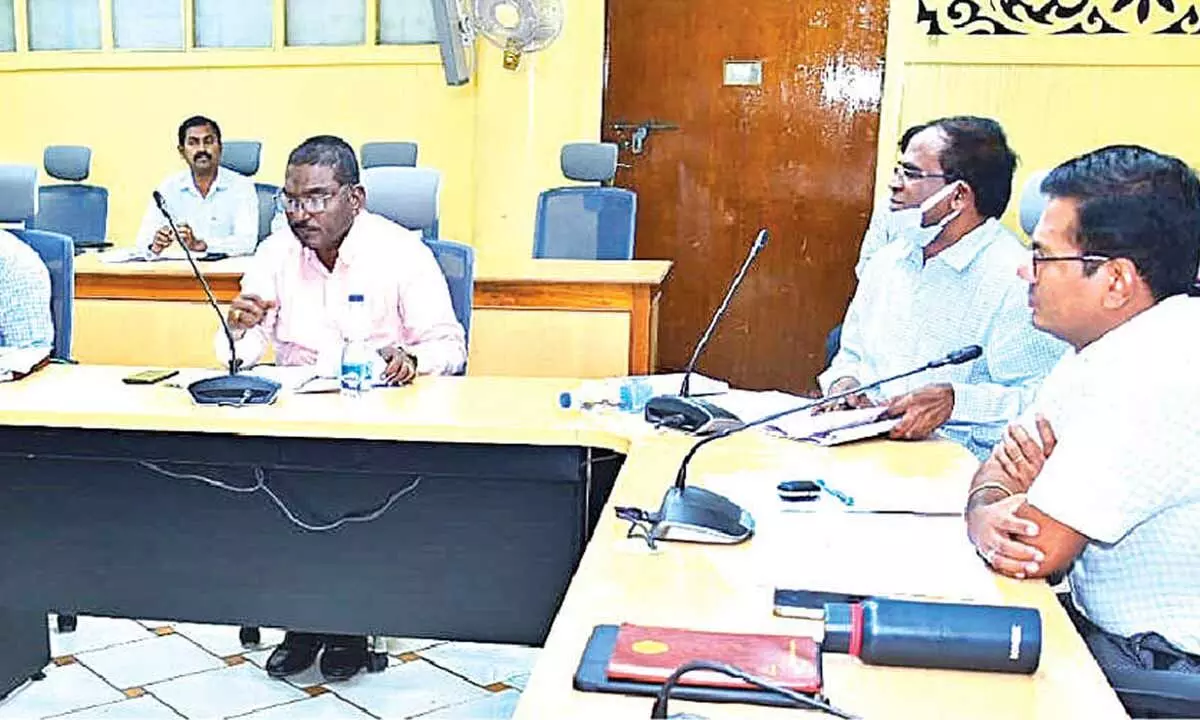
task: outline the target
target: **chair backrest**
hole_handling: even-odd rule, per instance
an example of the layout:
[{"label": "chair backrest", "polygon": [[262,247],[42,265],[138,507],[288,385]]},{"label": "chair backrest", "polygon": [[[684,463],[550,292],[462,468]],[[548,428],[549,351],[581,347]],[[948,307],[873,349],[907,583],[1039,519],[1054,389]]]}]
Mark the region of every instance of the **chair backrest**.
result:
[{"label": "chair backrest", "polygon": [[30,228],[64,234],[74,239],[77,247],[106,247],[107,217],[109,194],[106,188],[88,185],[51,185],[38,188],[38,202],[37,213]]},{"label": "chair backrest", "polygon": [[415,167],[417,162],[418,146],[416,142],[396,142],[372,142],[364,143],[360,149],[360,163],[363,169],[385,166],[410,167]]},{"label": "chair backrest", "polygon": [[1040,188],[1042,182],[1049,173],[1045,170],[1033,171],[1024,184],[1020,195],[1019,214],[1020,224],[1026,235],[1031,238],[1047,202],[1047,198],[1041,193]]},{"label": "chair backrest", "polygon": [[32,221],[35,214],[35,193],[37,181],[37,171],[34,166],[5,164],[0,166],[0,223],[26,223]]},{"label": "chair backrest", "polygon": [[366,208],[371,212],[379,214],[409,229],[422,231],[423,237],[427,242],[438,238],[440,171],[423,168],[385,166],[369,168],[361,172],[361,181],[366,191]]},{"label": "chair backrest", "polygon": [[48,269],[51,283],[51,310],[55,333],[52,357],[60,359],[70,359],[72,339],[74,289],[74,244],[71,237],[64,234],[40,230],[12,230],[13,234],[32,247],[38,254]]},{"label": "chair backrest", "polygon": [[560,167],[564,176],[572,180],[587,182],[594,181],[609,183],[615,176],[617,166],[618,146],[614,143],[605,143],[585,142],[564,144],[560,151]]},{"label": "chair backrest", "polygon": [[277,211],[277,198],[280,188],[274,185],[259,183],[254,183],[257,196],[259,209],[258,220],[258,241],[260,242],[270,234],[273,220]]},{"label": "chair backrest", "polygon": [[229,169],[248,177],[254,176],[259,170],[262,143],[257,141],[231,141],[222,142],[222,152],[221,165]]},{"label": "chair backrest", "polygon": [[473,248],[464,244],[443,240],[431,240],[425,242],[433,253],[446,278],[456,318],[463,327],[469,344],[470,323],[473,299],[474,261]]},{"label": "chair backrest", "polygon": [[1131,717],[1178,718],[1196,718],[1200,707],[1200,674],[1166,670],[1106,669],[1104,673]]},{"label": "chair backrest", "polygon": [[636,218],[636,194],[624,188],[608,187],[564,187],[543,191],[539,196],[535,223],[534,258],[617,260],[627,260],[633,257]]},{"label": "chair backrest", "polygon": [[107,189],[92,185],[78,184],[90,175],[91,148],[77,145],[50,145],[43,150],[43,168],[49,176],[73,184],[41,186],[37,192],[38,198],[37,213],[28,227],[69,235],[78,247],[106,247],[107,219],[109,196]]}]

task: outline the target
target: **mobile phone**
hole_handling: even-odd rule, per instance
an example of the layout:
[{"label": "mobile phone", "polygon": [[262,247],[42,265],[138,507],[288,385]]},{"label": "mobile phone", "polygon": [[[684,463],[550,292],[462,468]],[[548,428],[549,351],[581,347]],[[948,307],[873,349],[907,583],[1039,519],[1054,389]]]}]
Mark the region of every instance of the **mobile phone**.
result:
[{"label": "mobile phone", "polygon": [[774,614],[781,617],[798,618],[820,620],[824,618],[824,604],[829,603],[852,603],[864,601],[868,596],[837,592],[784,589],[776,589],[774,593]]},{"label": "mobile phone", "polygon": [[178,374],[179,370],[159,369],[151,369],[132,374],[122,379],[123,383],[137,385],[145,385],[154,384]]},{"label": "mobile phone", "polygon": [[201,261],[216,261],[225,259],[230,256],[226,253],[214,252],[209,252],[196,257],[196,260]]},{"label": "mobile phone", "polygon": [[777,491],[781,500],[788,502],[804,502],[816,500],[821,495],[821,488],[817,483],[809,480],[790,480],[782,482],[777,485]]}]

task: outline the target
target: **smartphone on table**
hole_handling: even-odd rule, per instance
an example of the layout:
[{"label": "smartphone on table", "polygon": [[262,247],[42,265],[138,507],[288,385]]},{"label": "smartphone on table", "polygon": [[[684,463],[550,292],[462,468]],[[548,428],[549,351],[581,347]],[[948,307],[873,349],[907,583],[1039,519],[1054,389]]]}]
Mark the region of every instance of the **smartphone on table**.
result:
[{"label": "smartphone on table", "polygon": [[138,372],[125,377],[121,380],[126,384],[137,385],[147,385],[154,384],[178,374],[179,370],[161,369],[151,369]]}]

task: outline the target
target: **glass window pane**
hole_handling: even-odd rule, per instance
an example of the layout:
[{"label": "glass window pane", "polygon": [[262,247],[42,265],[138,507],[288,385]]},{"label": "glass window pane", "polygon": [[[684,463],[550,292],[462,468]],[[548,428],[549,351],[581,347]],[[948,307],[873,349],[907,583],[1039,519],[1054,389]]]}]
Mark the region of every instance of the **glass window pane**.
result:
[{"label": "glass window pane", "polygon": [[437,36],[433,12],[433,0],[379,0],[379,44],[421,44],[437,42]]},{"label": "glass window pane", "polygon": [[362,45],[365,41],[365,2],[361,0],[342,0],[338,3],[327,0],[286,0],[286,44],[290,46],[335,45]]},{"label": "glass window pane", "polygon": [[100,28],[99,0],[28,0],[27,6],[30,50],[100,49]]},{"label": "glass window pane", "polygon": [[179,0],[113,0],[113,15],[114,45],[118,48],[172,48],[179,49],[183,47],[182,7]]},{"label": "glass window pane", "polygon": [[13,0],[0,0],[0,51],[15,51],[14,12]]},{"label": "glass window pane", "polygon": [[195,0],[195,47],[272,47],[273,0]]}]

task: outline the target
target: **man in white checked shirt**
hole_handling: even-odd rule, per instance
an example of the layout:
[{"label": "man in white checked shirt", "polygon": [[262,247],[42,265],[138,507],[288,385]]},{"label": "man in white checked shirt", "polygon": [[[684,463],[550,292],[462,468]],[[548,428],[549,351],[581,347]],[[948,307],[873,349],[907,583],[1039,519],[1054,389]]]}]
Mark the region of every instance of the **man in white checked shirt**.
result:
[{"label": "man in white checked shirt", "polygon": [[48,271],[38,255],[31,247],[11,233],[0,229],[0,347],[50,347],[55,339],[51,308],[51,284]]},{"label": "man in white checked shirt", "polygon": [[1035,232],[1032,265],[1025,271],[1035,323],[1075,347],[1046,379],[1032,408],[1012,427],[974,478],[967,505],[968,533],[980,554],[996,571],[1018,578],[1038,578],[1069,570],[1070,600],[1066,607],[1110,680],[1131,669],[1164,669],[1200,674],[1200,378],[1196,366],[1196,330],[1200,325],[1200,298],[1187,296],[1200,262],[1200,180],[1182,161],[1135,146],[1113,146],[1071,160],[1052,171],[1041,187],[1050,199]]},{"label": "man in white checked shirt", "polygon": [[951,366],[884,385],[877,392],[852,398],[848,405],[886,404],[888,414],[902,418],[890,435],[898,439],[922,439],[938,430],[984,459],[1009,421],[1017,417],[1067,346],[1031,325],[1025,285],[1016,274],[1027,256],[1022,244],[998,220],[1009,202],[1016,159],[998,123],[984,118],[952,116],[912,130],[891,185],[892,224],[900,227],[900,237],[877,250],[868,260],[842,326],[840,350],[818,381],[827,395],[848,391],[862,384],[911,369],[967,345],[981,345],[984,355],[975,363]]}]

